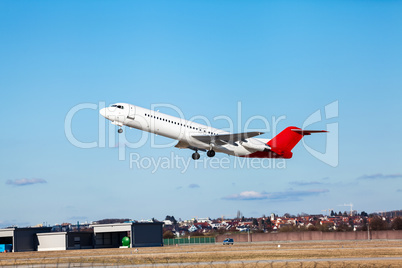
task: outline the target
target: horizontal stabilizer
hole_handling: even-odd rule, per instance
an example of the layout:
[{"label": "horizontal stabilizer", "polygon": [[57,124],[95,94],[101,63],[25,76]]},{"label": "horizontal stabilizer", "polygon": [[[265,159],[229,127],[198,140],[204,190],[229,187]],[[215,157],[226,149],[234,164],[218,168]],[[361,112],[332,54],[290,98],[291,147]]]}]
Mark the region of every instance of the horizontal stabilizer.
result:
[{"label": "horizontal stabilizer", "polygon": [[321,130],[310,130],[294,129],[290,129],[293,131],[302,135],[311,135],[313,133],[324,133],[329,131]]}]

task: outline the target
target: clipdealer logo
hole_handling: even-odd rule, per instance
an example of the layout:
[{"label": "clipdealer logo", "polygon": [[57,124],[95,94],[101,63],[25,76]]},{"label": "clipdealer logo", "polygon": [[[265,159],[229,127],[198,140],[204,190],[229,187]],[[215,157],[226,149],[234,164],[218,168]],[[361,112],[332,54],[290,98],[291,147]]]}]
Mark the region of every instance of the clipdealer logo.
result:
[{"label": "clipdealer logo", "polygon": [[159,170],[174,169],[180,170],[181,173],[184,173],[190,169],[234,169],[238,168],[257,169],[286,169],[286,163],[285,159],[265,158],[252,158],[234,157],[226,156],[209,158],[205,157],[195,161],[189,157],[184,157],[171,152],[169,156],[156,157],[152,156],[145,156],[138,153],[129,153],[129,165],[130,169],[145,170],[150,170],[152,174],[158,172]]},{"label": "clipdealer logo", "polygon": [[[130,168],[145,169],[156,169],[175,168],[187,171],[189,167],[200,168],[269,168],[286,168],[286,160],[282,159],[230,157],[228,156],[208,158],[204,157],[195,161],[188,157],[182,157],[172,152],[169,156],[162,157],[146,156],[131,152],[127,152],[127,148],[132,149],[136,149],[140,148],[149,142],[151,148],[171,148],[172,150],[178,150],[174,146],[177,142],[176,140],[166,139],[156,139],[155,135],[149,133],[145,131],[136,131],[135,141],[130,141],[127,137],[127,131],[117,134],[116,127],[99,114],[99,110],[106,107],[105,102],[96,103],[84,103],[78,104],[73,107],[67,112],[64,123],[65,135],[68,141],[75,147],[84,149],[99,148],[117,148],[119,161],[128,161]],[[338,149],[339,145],[338,138],[338,124],[337,120],[339,112],[338,101],[334,101],[324,107],[324,112],[319,109],[313,113],[306,119],[302,125],[302,129],[312,129],[311,125],[321,122],[324,120],[333,121],[326,124],[326,146],[325,152],[320,152],[306,144],[304,137],[301,143],[308,152],[317,159],[333,167],[338,166]],[[282,115],[278,117],[272,116],[270,121],[265,117],[261,115],[254,115],[244,120],[242,116],[242,103],[238,101],[236,121],[226,115],[221,115],[213,117],[213,122],[219,122],[226,127],[220,129],[232,133],[259,131],[267,133],[272,133],[268,136],[273,137],[279,133],[283,127],[279,129],[278,125],[281,121],[286,120],[286,116]],[[98,123],[97,133],[98,135],[97,140],[87,141],[80,140],[73,134],[81,131],[76,127],[73,132],[73,121],[78,119],[80,112],[87,109],[96,112],[96,116]],[[183,112],[178,107],[171,104],[161,104],[152,104],[152,110],[157,110],[162,108],[171,110],[170,114],[183,119],[186,119]],[[207,126],[212,126],[211,121],[203,115],[197,115],[187,120],[192,121],[196,121]],[[254,121],[259,121],[259,125],[265,126],[257,129],[250,127]],[[243,128],[241,122],[245,122]]]},{"label": "clipdealer logo", "polygon": [[[337,167],[339,163],[339,122],[326,123],[326,130],[328,131],[326,134],[326,147],[325,152],[322,153],[312,148],[307,145],[304,138],[302,139],[302,143],[305,149],[313,156],[323,162],[333,167]],[[301,129],[308,129],[309,126],[315,123],[322,122],[323,118],[322,114],[324,114],[325,120],[329,120],[331,119],[338,118],[339,114],[339,101],[334,101],[324,107],[324,113],[319,109],[310,115],[304,122]]]}]

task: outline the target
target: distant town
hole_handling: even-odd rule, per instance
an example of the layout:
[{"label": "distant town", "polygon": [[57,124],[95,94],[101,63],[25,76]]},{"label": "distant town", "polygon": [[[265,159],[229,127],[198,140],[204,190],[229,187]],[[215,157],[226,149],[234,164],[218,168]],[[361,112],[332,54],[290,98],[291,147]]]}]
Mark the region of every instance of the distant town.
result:
[{"label": "distant town", "polygon": [[[225,234],[229,234],[246,232],[251,233],[267,233],[290,232],[315,231],[328,232],[332,232],[380,230],[402,230],[402,210],[376,213],[371,213],[352,211],[336,212],[332,210],[328,210],[323,214],[317,214],[311,215],[303,213],[297,215],[293,215],[286,213],[281,216],[274,214],[257,218],[244,217],[239,210],[235,218],[226,218],[223,216],[217,219],[205,218],[194,218],[186,220],[176,219],[175,216],[166,216],[164,220],[151,219],[147,220],[117,219],[105,219],[88,223],[65,223],[52,226],[52,231],[58,232],[63,231],[76,231],[80,232],[90,231],[90,224],[106,224],[130,222],[163,222],[163,238],[172,238],[192,236],[215,236]],[[43,223],[32,227],[44,227]]]}]

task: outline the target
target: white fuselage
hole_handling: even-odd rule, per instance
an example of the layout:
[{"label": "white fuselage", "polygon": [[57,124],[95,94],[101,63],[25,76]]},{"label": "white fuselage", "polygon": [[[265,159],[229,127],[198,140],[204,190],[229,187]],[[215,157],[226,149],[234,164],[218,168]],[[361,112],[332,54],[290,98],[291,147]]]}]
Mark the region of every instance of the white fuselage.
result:
[{"label": "white fuselage", "polygon": [[120,126],[124,125],[129,127],[134,128],[180,141],[175,147],[182,148],[187,148],[195,150],[207,151],[212,150],[230,155],[247,157],[257,152],[269,151],[270,147],[266,144],[269,140],[268,139],[248,138],[244,140],[225,143],[204,142],[192,136],[217,136],[231,133],[222,130],[190,121],[180,118],[137,106],[125,103],[118,103],[106,108],[100,110],[100,114],[109,120],[114,124]]}]

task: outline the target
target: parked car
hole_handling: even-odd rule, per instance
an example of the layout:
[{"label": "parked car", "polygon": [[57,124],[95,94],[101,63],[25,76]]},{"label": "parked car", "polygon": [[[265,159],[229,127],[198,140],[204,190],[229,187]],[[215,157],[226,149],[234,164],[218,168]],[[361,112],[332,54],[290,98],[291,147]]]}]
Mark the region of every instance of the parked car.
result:
[{"label": "parked car", "polygon": [[223,245],[231,245],[229,244],[233,245],[234,244],[234,240],[232,238],[228,238],[223,241]]}]

